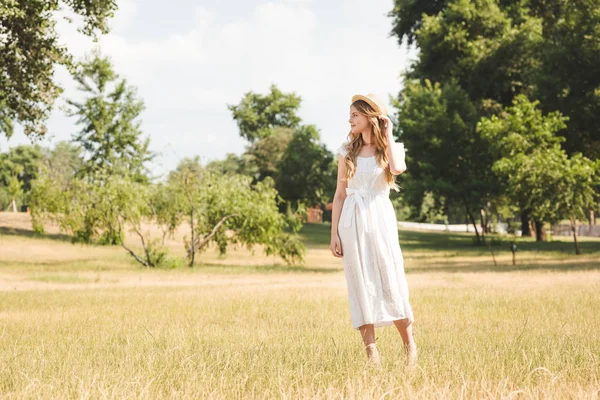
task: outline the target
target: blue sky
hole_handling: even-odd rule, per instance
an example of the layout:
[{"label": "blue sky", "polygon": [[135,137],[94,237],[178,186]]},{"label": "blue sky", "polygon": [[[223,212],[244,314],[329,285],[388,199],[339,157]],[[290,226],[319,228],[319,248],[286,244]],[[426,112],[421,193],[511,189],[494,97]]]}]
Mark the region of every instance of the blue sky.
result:
[{"label": "blue sky", "polygon": [[[109,34],[102,36],[98,42],[104,55],[110,56],[118,73],[135,86],[146,107],[141,116],[143,133],[151,138],[151,149],[160,153],[151,170],[157,175],[165,174],[176,166],[180,159],[199,155],[202,163],[222,158],[229,152],[241,154],[248,143],[240,136],[226,104],[237,104],[247,91],[266,93],[273,82],[284,92],[294,92],[303,99],[299,114],[305,124],[314,124],[320,129],[322,142],[332,151],[344,141],[348,131],[348,108],[352,94],[373,92],[386,101],[389,95],[396,96],[401,87],[400,75],[416,57],[416,50],[399,46],[395,37],[390,37],[391,19],[385,15],[393,8],[393,0],[312,1],[308,0],[235,1],[219,2],[191,1],[121,0]],[[48,123],[49,133],[40,143],[49,147],[60,140],[68,140],[77,129],[74,118],[66,118],[60,108],[66,98],[79,98],[76,86],[65,70],[59,68],[55,76],[65,90]],[[76,32],[77,22],[69,24],[59,18],[58,29],[61,39],[76,57],[80,58],[97,44]],[[0,138],[0,150],[30,141],[18,129],[12,139]]]}]

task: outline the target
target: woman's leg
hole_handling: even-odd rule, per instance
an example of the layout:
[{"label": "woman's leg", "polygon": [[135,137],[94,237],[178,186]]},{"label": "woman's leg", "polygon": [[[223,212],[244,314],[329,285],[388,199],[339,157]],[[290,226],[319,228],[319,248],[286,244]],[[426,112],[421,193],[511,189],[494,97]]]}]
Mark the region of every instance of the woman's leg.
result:
[{"label": "woman's leg", "polygon": [[375,333],[374,324],[366,324],[359,327],[360,332],[364,343],[368,358],[368,360],[373,362],[376,364],[380,364],[379,354],[375,342]]},{"label": "woman's leg", "polygon": [[374,324],[366,324],[359,327],[360,332],[365,346],[375,343],[375,333]]},{"label": "woman's leg", "polygon": [[411,322],[407,319],[395,320],[394,324],[397,328],[402,338],[402,339],[407,357],[407,363],[410,364],[415,363],[417,355],[417,351],[416,344],[413,337],[413,331]]},{"label": "woman's leg", "polygon": [[408,344],[414,343],[412,325],[410,321],[406,318],[407,319],[402,319],[393,321],[400,334],[405,345],[410,345]]}]

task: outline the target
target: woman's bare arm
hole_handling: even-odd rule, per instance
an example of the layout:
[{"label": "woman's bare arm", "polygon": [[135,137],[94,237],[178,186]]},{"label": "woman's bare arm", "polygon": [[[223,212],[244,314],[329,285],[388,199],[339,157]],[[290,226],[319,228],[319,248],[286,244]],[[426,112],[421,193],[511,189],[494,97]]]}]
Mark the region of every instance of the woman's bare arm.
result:
[{"label": "woman's bare arm", "polygon": [[345,178],[347,168],[343,157],[338,154],[338,163],[337,182],[336,189],[333,200],[332,209],[332,219],[331,238],[337,236],[338,232],[338,225],[341,213],[342,207],[346,197],[347,182]]},{"label": "woman's bare arm", "polygon": [[403,144],[390,141],[388,147],[388,155],[390,166],[390,170],[393,175],[399,175],[406,171],[407,167],[405,161],[405,152]]}]

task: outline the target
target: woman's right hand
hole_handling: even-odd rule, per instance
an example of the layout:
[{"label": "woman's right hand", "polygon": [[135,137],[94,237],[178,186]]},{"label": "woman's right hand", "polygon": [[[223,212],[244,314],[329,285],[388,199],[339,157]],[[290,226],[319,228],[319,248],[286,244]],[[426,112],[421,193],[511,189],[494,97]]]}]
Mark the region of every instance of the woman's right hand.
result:
[{"label": "woman's right hand", "polygon": [[330,244],[330,250],[334,257],[342,258],[343,256],[343,252],[340,239],[338,235],[337,234],[333,236],[332,236]]}]

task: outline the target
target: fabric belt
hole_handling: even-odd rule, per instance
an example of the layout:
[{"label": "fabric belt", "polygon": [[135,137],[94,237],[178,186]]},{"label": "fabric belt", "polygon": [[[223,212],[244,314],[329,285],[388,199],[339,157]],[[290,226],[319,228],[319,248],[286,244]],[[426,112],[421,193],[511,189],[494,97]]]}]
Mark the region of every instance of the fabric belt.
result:
[{"label": "fabric belt", "polygon": [[[365,202],[365,198],[369,196],[389,196],[388,192],[382,191],[377,192],[373,191],[358,189],[346,188],[346,194],[347,196],[345,201],[349,201],[352,203],[347,206],[350,210],[346,213],[342,222],[343,226],[346,228],[350,228],[354,214],[355,204],[359,209],[359,214],[366,232],[369,232],[369,227],[367,209]],[[375,229],[376,218],[375,221],[371,221]]]}]

